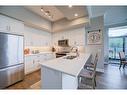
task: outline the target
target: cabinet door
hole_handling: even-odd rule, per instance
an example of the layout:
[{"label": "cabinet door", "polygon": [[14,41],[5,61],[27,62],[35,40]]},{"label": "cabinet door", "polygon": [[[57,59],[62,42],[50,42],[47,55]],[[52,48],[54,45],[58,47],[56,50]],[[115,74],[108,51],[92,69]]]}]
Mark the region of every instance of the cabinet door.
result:
[{"label": "cabinet door", "polygon": [[41,79],[41,83],[44,83],[42,85],[42,89],[62,89],[62,73],[58,71],[44,67],[42,65],[41,74],[42,72]]},{"label": "cabinet door", "polygon": [[25,59],[25,74],[27,74],[31,72],[32,72],[33,64],[32,57],[30,56],[26,56]]},{"label": "cabinet door", "polygon": [[41,61],[40,59],[41,55],[37,55],[36,57],[35,55],[33,60],[35,61],[33,65],[34,66],[34,70],[36,70],[40,69],[40,65]]},{"label": "cabinet door", "polygon": [[9,18],[5,16],[1,15],[0,16],[0,32],[7,32],[8,34],[9,31],[10,26],[9,28],[10,25],[9,22]]},{"label": "cabinet door", "polygon": [[24,38],[26,48],[27,46],[31,46],[31,38],[26,36],[26,34]]},{"label": "cabinet door", "polygon": [[16,20],[6,16],[0,15],[0,32],[3,32],[15,34],[19,34],[23,35],[24,30],[24,26],[23,22]]},{"label": "cabinet door", "polygon": [[11,33],[23,35],[24,30],[24,26],[23,22],[13,19],[11,19],[9,20],[10,26],[10,31]]}]

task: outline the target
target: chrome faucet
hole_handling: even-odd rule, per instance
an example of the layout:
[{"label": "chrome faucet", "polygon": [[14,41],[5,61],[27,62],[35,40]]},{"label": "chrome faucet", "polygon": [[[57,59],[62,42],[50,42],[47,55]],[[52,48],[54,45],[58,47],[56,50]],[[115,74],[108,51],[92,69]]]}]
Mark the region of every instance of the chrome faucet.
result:
[{"label": "chrome faucet", "polygon": [[[76,56],[79,56],[78,47],[74,46],[71,48],[71,52],[77,53],[76,54]],[[72,50],[76,49],[75,50],[75,51]]]}]

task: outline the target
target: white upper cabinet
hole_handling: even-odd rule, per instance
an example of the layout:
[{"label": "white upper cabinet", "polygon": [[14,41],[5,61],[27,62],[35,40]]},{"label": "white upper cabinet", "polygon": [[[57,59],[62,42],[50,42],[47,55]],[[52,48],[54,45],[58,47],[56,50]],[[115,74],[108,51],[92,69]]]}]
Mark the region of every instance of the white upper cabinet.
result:
[{"label": "white upper cabinet", "polygon": [[53,34],[53,41],[52,41],[54,45],[58,45],[58,40],[68,39],[69,41],[69,46],[84,46],[85,44],[85,30],[83,26],[82,28],[70,30],[69,31],[65,31],[56,33]]},{"label": "white upper cabinet", "polygon": [[10,25],[9,22],[10,19],[7,17],[0,15],[0,32],[9,32],[10,29],[9,28]]},{"label": "white upper cabinet", "polygon": [[26,40],[25,41],[25,46],[35,46],[39,47],[46,46],[50,46],[51,44],[51,33],[47,32],[37,29],[32,28],[27,26],[25,26],[25,30],[24,35]]},{"label": "white upper cabinet", "polygon": [[0,15],[0,32],[10,33],[14,34],[18,34],[23,35],[24,33],[24,26],[23,22],[16,20],[12,18],[6,16]]},{"label": "white upper cabinet", "polygon": [[24,26],[23,22],[13,19],[10,19],[10,30],[12,33],[24,35]]}]

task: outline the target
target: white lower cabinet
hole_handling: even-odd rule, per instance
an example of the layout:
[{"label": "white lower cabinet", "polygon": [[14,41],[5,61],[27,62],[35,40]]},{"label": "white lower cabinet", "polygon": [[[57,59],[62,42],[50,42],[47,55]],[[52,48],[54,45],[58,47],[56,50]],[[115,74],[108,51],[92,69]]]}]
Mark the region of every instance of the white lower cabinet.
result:
[{"label": "white lower cabinet", "polygon": [[26,56],[25,59],[25,74],[27,74],[31,72],[32,72],[33,64],[32,56]]},{"label": "white lower cabinet", "polygon": [[50,60],[56,57],[55,56],[53,53],[45,53],[43,54],[38,54],[27,56],[25,56],[25,74],[28,74],[39,69],[40,69],[41,65],[40,67],[40,63],[44,62],[45,61]]},{"label": "white lower cabinet", "polygon": [[40,69],[40,61],[39,56],[35,55],[31,55],[33,56],[26,56],[25,59],[25,74],[28,74],[39,69]]}]

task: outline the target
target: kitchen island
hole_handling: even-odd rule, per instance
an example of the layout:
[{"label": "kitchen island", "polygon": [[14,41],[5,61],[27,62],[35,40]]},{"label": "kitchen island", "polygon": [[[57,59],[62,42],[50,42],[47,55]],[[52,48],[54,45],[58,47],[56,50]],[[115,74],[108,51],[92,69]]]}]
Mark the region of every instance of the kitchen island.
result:
[{"label": "kitchen island", "polygon": [[91,54],[87,53],[81,53],[75,58],[73,58],[73,55],[72,58],[66,57],[68,56],[72,56],[70,55],[68,55],[60,58],[56,58],[52,60],[47,61],[43,63],[41,63],[41,88],[44,89],[77,89],[78,85],[78,76],[82,68],[84,67],[85,63],[90,62],[91,56]]}]

